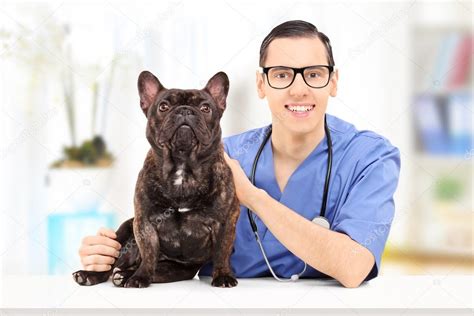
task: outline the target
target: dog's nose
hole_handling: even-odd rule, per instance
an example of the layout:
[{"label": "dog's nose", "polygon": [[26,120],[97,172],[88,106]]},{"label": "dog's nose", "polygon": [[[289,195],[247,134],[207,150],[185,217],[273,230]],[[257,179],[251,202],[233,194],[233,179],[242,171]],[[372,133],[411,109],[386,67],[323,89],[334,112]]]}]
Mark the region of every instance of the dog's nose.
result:
[{"label": "dog's nose", "polygon": [[187,106],[183,106],[182,108],[178,108],[178,114],[185,116],[190,115],[194,115],[194,114],[191,108]]}]

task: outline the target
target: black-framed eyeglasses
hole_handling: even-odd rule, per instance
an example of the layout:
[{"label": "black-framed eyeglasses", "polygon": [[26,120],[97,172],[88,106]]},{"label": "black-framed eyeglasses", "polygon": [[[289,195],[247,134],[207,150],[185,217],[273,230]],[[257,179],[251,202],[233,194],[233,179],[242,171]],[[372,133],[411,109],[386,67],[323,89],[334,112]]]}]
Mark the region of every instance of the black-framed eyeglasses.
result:
[{"label": "black-framed eyeglasses", "polygon": [[334,66],[330,65],[314,65],[301,68],[296,68],[284,66],[260,67],[261,72],[265,74],[270,87],[277,89],[284,89],[289,87],[294,81],[297,74],[300,73],[304,81],[309,87],[316,88],[322,88],[328,85],[331,75],[334,70]]}]

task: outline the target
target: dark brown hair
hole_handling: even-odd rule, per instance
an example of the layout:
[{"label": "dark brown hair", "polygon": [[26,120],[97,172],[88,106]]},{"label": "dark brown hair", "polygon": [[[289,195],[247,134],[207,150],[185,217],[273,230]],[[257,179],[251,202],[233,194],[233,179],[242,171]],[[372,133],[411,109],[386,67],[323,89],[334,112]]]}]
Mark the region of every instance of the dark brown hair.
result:
[{"label": "dark brown hair", "polygon": [[328,61],[330,65],[334,66],[335,64],[332,52],[332,49],[329,38],[325,34],[321,32],[312,24],[308,22],[300,20],[291,20],[293,21],[288,21],[281,24],[272,29],[272,30],[264,39],[261,45],[260,50],[260,54],[259,65],[263,68],[265,60],[267,56],[267,52],[269,44],[274,40],[278,38],[287,38],[310,37],[316,37],[320,39],[326,48]]}]

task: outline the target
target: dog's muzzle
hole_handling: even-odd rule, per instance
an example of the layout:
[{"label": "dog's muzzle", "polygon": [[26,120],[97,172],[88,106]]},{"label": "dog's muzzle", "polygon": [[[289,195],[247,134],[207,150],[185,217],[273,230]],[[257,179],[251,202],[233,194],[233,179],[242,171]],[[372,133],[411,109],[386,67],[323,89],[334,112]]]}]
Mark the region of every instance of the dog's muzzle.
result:
[{"label": "dog's muzzle", "polygon": [[197,139],[195,134],[192,128],[188,124],[183,124],[177,128],[174,134],[171,139],[171,143],[172,147],[178,150],[182,153],[191,151],[193,147],[197,144]]}]

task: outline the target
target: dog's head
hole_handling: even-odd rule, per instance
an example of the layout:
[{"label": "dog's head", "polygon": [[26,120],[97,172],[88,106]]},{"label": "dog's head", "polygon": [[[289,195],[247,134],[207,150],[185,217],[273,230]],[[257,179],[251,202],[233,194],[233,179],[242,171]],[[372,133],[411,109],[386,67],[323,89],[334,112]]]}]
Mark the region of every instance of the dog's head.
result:
[{"label": "dog's head", "polygon": [[185,158],[191,155],[202,156],[211,151],[220,144],[221,138],[220,120],[226,107],[226,99],[229,87],[229,81],[227,75],[222,72],[215,74],[208,82],[204,89],[198,90],[166,89],[152,73],[145,71],[139,75],[138,86],[141,108],[148,120],[146,136],[153,149],[159,152],[166,148],[171,151],[172,156]]}]

